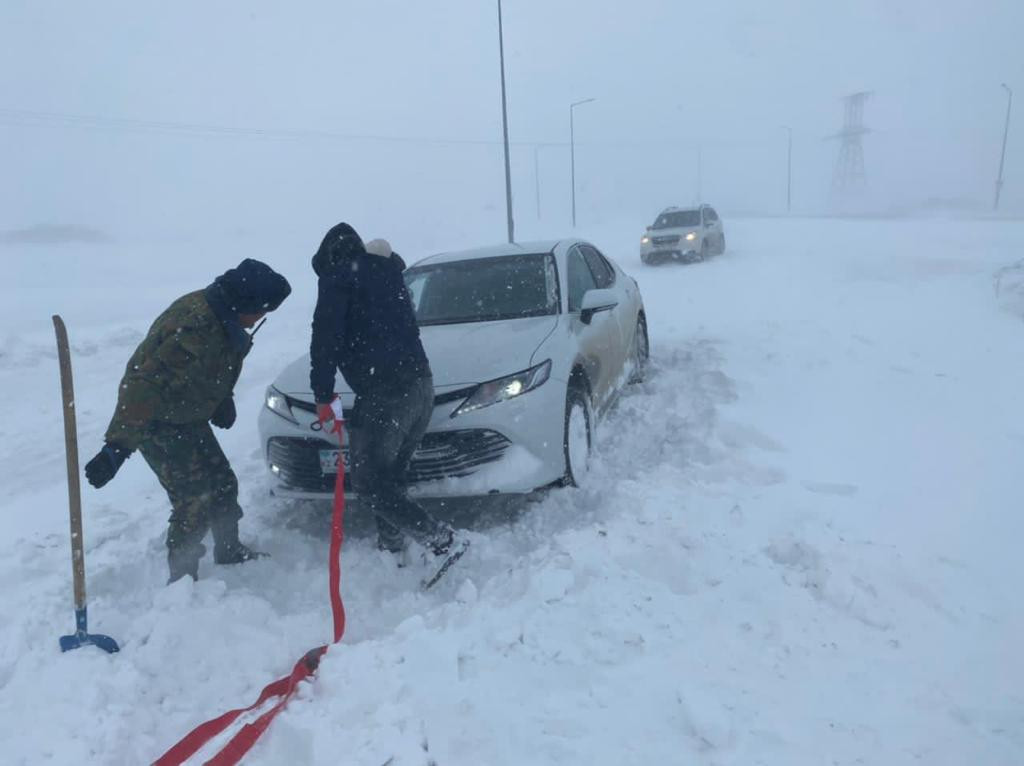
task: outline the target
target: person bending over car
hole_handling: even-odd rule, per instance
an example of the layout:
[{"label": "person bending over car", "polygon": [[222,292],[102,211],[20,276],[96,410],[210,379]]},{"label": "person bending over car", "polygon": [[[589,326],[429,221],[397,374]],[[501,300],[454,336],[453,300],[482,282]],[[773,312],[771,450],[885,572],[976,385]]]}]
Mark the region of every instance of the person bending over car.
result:
[{"label": "person bending over car", "polygon": [[170,583],[188,575],[197,580],[199,562],[207,550],[201,543],[208,530],[212,531],[216,564],[238,564],[261,556],[239,541],[238,522],[243,514],[238,502],[238,482],[209,425],[230,429],[237,417],[232,393],[253,339],[248,332],[266,313],[275,310],[292,291],[286,279],[258,260],[246,259],[205,288],[179,298],[159,316],[130,359],[120,385],[117,406],[100,452],[85,465],[87,480],[97,489],[109,482],[129,455],[138,449],[168,494],[172,507],[166,540]]},{"label": "person bending over car", "polygon": [[405,550],[408,536],[441,557],[453,550],[454,529],[436,519],[407,497],[406,469],[430,422],[434,399],[432,373],[422,345],[412,303],[403,279],[404,263],[385,240],[373,240],[365,244],[355,230],[344,222],[329,229],[311,263],[318,277],[318,297],[312,324],[310,381],[320,421],[327,431],[334,416],[330,404],[334,398],[335,373],[339,370],[355,395],[354,409],[346,424],[349,440],[353,488],[376,518],[379,549],[399,554]]}]

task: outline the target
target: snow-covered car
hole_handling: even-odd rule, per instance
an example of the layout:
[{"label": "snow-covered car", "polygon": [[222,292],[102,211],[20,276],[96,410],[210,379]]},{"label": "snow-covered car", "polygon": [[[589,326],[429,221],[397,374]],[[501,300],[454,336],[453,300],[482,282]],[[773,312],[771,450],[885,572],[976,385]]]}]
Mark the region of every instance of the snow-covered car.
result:
[{"label": "snow-covered car", "polygon": [[[429,428],[409,467],[410,491],[414,496],[443,498],[526,493],[555,484],[578,484],[585,472],[595,423],[627,383],[642,378],[649,350],[644,304],[636,282],[592,245],[580,239],[505,245],[430,256],[406,270],[405,276],[434,378],[435,407]],[[339,458],[347,460],[347,444],[319,432],[309,380],[309,357],[305,354],[288,366],[268,389],[259,420],[259,430],[275,494],[287,497],[327,496],[333,490]],[[339,373],[335,385],[344,409],[352,408],[354,396]]]},{"label": "snow-covered car", "polygon": [[663,210],[641,238],[640,258],[646,265],[671,260],[704,260],[710,256],[724,253],[726,247],[724,229],[721,219],[709,204],[690,208],[669,207]]}]

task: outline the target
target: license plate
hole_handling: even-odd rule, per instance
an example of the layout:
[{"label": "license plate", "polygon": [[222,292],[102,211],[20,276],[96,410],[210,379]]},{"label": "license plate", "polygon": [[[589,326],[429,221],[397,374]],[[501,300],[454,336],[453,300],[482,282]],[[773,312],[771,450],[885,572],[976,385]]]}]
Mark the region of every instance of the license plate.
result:
[{"label": "license plate", "polygon": [[348,470],[350,466],[349,450],[335,450],[325,449],[319,451],[320,466],[323,474],[336,474],[338,471],[339,454],[343,455],[345,469]]}]

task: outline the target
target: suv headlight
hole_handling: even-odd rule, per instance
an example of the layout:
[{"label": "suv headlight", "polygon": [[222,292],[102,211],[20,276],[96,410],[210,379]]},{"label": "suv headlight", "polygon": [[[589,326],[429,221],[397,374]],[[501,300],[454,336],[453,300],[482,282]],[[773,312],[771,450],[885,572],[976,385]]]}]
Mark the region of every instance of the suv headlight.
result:
[{"label": "suv headlight", "polygon": [[265,398],[265,406],[276,414],[288,420],[293,423],[298,423],[294,417],[286,396],[271,385],[266,391]]},{"label": "suv headlight", "polygon": [[641,238],[641,244],[648,244],[650,241],[650,237],[647,235],[643,235]]},{"label": "suv headlight", "polygon": [[695,240],[697,236],[696,232],[690,231],[692,232],[688,232],[685,236],[686,241],[693,241]]},{"label": "suv headlight", "polygon": [[480,384],[474,391],[452,415],[453,418],[459,415],[474,411],[524,394],[538,387],[549,379],[552,364],[550,359],[527,370],[496,380]]}]

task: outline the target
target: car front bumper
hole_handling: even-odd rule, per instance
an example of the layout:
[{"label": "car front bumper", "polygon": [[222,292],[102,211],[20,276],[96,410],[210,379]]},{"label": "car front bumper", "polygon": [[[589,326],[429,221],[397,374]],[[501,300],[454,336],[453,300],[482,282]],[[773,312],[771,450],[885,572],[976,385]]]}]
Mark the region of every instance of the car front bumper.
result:
[{"label": "car front bumper", "polygon": [[680,240],[677,244],[665,245],[645,245],[641,247],[641,257],[645,262],[671,260],[675,259],[680,260],[692,260],[700,257],[701,242]]},{"label": "car front bumper", "polygon": [[[410,497],[437,498],[474,497],[502,494],[526,494],[556,481],[564,475],[563,433],[565,400],[565,386],[552,378],[536,389],[518,397],[452,418],[452,412],[462,403],[463,397],[436,405],[428,430],[409,467]],[[279,496],[300,499],[332,496],[337,474],[320,470],[320,450],[336,449],[338,444],[311,428],[317,421],[308,395],[290,396],[295,423],[263,406],[258,422],[264,456],[273,479],[272,493]],[[341,398],[347,409],[353,403],[351,394]],[[351,483],[346,475],[346,494],[351,493]]]}]

